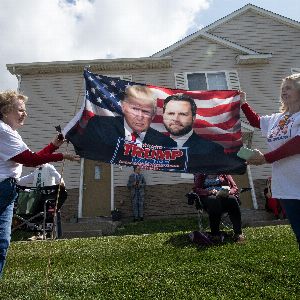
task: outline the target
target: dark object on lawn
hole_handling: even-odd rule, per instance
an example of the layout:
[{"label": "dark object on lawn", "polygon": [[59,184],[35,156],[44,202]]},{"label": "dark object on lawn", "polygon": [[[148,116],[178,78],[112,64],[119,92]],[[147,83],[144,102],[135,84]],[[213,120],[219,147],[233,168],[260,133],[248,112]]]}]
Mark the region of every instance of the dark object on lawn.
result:
[{"label": "dark object on lawn", "polygon": [[193,231],[188,235],[191,241],[199,246],[203,247],[212,246],[214,244],[212,240],[210,239],[208,234],[204,232],[197,231]]},{"label": "dark object on lawn", "polygon": [[119,221],[121,218],[121,211],[120,211],[116,209],[112,211],[111,212],[112,221]]}]

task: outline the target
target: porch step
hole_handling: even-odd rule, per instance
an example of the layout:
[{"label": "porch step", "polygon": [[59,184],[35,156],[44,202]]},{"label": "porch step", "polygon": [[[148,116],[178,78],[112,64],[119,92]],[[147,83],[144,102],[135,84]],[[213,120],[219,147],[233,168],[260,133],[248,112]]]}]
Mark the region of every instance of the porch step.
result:
[{"label": "porch step", "polygon": [[286,219],[282,220],[276,219],[274,218],[273,214],[261,209],[256,210],[254,209],[249,209],[241,208],[242,219],[242,223],[244,227],[258,227],[263,226],[278,225],[282,225],[289,224],[288,220]]},{"label": "porch step", "polygon": [[87,237],[97,237],[105,235],[109,235],[113,233],[116,229],[120,222],[114,222],[109,218],[105,218],[97,217],[95,218],[81,218],[76,221],[78,222],[68,223],[62,223],[62,238],[66,238]]},{"label": "porch step", "polygon": [[253,222],[251,225],[252,227],[256,227],[271,226],[282,225],[286,225],[290,224],[288,220],[286,219],[278,219],[274,220],[258,221]]}]

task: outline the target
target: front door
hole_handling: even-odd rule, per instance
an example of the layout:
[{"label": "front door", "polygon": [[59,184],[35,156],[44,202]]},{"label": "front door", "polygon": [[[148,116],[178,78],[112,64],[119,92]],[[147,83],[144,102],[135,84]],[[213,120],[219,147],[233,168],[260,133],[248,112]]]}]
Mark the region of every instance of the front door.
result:
[{"label": "front door", "polygon": [[82,212],[82,216],[85,217],[110,216],[111,212],[111,165],[106,163],[85,159],[84,162],[83,189]]}]

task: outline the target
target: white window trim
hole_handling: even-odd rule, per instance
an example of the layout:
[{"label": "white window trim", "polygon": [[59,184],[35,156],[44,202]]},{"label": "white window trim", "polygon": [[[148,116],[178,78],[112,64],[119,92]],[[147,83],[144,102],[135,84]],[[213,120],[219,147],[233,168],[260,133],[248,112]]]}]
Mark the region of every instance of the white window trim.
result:
[{"label": "white window trim", "polygon": [[[187,87],[188,89],[188,75],[193,74],[209,74],[224,73],[226,81],[227,87],[229,86],[228,70],[217,70],[213,71],[199,71],[187,72],[183,73],[185,74],[185,76]],[[208,78],[209,77],[205,76],[206,82],[206,84],[208,88],[208,90],[210,89],[208,85]]]},{"label": "white window trim", "polygon": [[292,74],[299,73],[300,73],[300,68],[291,68],[291,72]]}]

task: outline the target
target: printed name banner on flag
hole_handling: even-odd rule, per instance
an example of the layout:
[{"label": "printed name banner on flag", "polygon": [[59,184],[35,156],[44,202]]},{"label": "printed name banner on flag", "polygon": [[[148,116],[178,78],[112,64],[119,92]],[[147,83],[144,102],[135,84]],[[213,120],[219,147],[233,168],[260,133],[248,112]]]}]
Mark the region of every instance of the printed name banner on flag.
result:
[{"label": "printed name banner on flag", "polygon": [[85,69],[84,74],[86,89],[84,102],[80,110],[62,132],[73,145],[77,154],[85,158],[114,164],[130,166],[139,165],[145,169],[175,172],[216,174],[244,174],[246,170],[245,161],[236,155],[242,144],[240,113],[240,101],[239,92],[234,90],[210,91],[189,91],[142,84],[91,73]]}]

